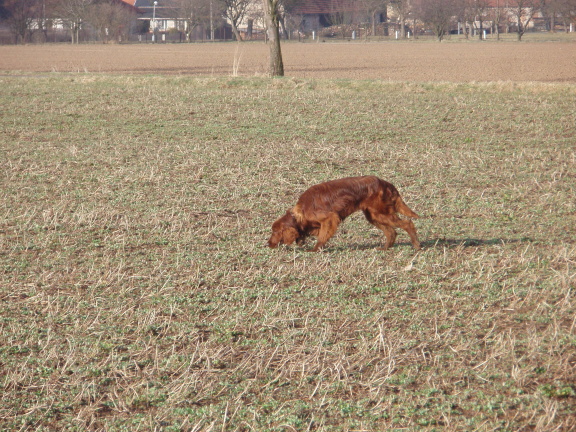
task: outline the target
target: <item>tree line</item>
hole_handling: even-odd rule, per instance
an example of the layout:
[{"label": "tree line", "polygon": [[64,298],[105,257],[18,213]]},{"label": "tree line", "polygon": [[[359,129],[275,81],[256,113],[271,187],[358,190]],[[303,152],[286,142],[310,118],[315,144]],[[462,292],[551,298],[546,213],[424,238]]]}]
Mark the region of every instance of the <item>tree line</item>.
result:
[{"label": "tree line", "polygon": [[[48,33],[56,29],[66,30],[72,43],[79,43],[80,30],[90,28],[90,39],[106,42],[127,40],[130,32],[143,34],[149,32],[151,24],[149,19],[136,21],[139,15],[138,10],[122,0],[0,0],[0,23],[9,30],[15,43],[26,43],[33,40],[48,41]],[[180,28],[173,29],[185,35],[186,40],[191,40],[192,32],[199,26],[212,29],[217,28],[225,20],[231,23],[235,36],[240,39],[238,26],[245,17],[252,0],[158,0],[158,10],[168,7],[178,20]]]},{"label": "tree line", "polygon": [[48,32],[57,27],[68,30],[72,43],[79,43],[79,33],[83,26],[88,25],[93,29],[94,37],[102,41],[126,39],[136,16],[134,8],[119,0],[0,0],[0,19],[13,36],[15,43],[26,43],[31,41],[34,35],[36,40],[48,40]]},{"label": "tree line", "polygon": [[[329,6],[324,23],[335,25],[369,23],[372,34],[376,34],[376,24],[393,25],[402,39],[418,25],[432,31],[439,40],[443,39],[456,23],[462,23],[462,33],[468,37],[472,32],[481,37],[486,29],[499,35],[501,29],[517,31],[519,40],[533,23],[536,16],[543,20],[548,30],[555,31],[558,24],[566,26],[576,23],[576,0],[330,0],[323,3]],[[147,33],[150,22],[145,20],[136,25],[137,14],[134,8],[121,0],[0,0],[0,19],[13,36],[14,43],[30,42],[34,35],[37,40],[48,40],[48,32],[56,26],[66,30],[72,43],[78,43],[81,29],[88,27],[92,30],[93,38],[104,42],[127,40],[130,32]],[[158,0],[159,6],[170,7],[178,17],[181,28],[176,29],[185,35],[185,40],[191,40],[193,31],[197,28],[210,28],[213,37],[213,28],[224,20],[229,23],[236,40],[244,39],[239,30],[240,23],[248,23],[247,34],[251,33],[253,24],[260,22],[268,29],[268,37],[275,38],[272,30],[277,29],[279,38],[287,37],[290,28],[298,30],[304,20],[301,11],[305,10],[306,0]]]},{"label": "tree line", "polygon": [[393,5],[402,11],[404,17],[412,16],[413,20],[419,21],[432,30],[440,41],[456,23],[460,23],[460,31],[467,37],[474,32],[480,40],[486,31],[494,32],[498,38],[501,30],[508,32],[515,31],[519,41],[537,17],[548,31],[554,32],[558,23],[562,23],[567,30],[570,23],[576,22],[576,0],[393,0]]}]

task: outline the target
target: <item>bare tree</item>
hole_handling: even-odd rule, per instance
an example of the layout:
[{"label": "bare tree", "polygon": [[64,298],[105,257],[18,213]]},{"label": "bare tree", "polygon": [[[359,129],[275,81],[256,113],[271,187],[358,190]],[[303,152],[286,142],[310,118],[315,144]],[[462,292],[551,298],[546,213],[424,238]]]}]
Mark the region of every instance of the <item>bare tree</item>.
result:
[{"label": "bare tree", "polygon": [[373,37],[376,33],[376,18],[377,14],[381,13],[385,13],[387,8],[388,0],[360,0],[360,3],[365,11],[368,16],[369,14],[372,30]]},{"label": "bare tree", "polygon": [[281,14],[279,22],[282,32],[285,38],[289,37],[290,30],[298,30],[298,34],[300,38],[300,31],[302,24],[304,20],[304,16],[298,12],[298,7],[302,6],[307,0],[281,0],[280,12]]},{"label": "bare tree", "polygon": [[478,22],[478,36],[481,41],[483,39],[484,25],[484,21],[486,17],[489,6],[490,8],[489,0],[472,0],[472,3],[474,12],[474,25],[476,25],[475,23]]},{"label": "bare tree", "polygon": [[280,40],[280,32],[279,28],[280,24],[280,9],[280,0],[263,0],[264,16],[267,34],[268,36],[270,50],[269,57],[269,74],[272,76],[284,76],[284,70]]},{"label": "bare tree", "polygon": [[490,9],[488,15],[491,20],[493,24],[493,31],[495,32],[497,40],[500,40],[500,27],[503,22],[508,22],[506,15],[506,11],[502,8],[506,0],[496,0],[494,7]]},{"label": "bare tree", "polygon": [[397,16],[400,26],[400,37],[405,39],[406,35],[406,23],[409,15],[412,10],[412,0],[391,0],[390,4],[393,10]]},{"label": "bare tree", "polygon": [[93,0],[59,0],[55,7],[56,12],[55,13],[57,17],[62,20],[64,25],[70,30],[71,34],[72,44],[79,43],[79,32],[88,14],[88,8],[93,2]]},{"label": "bare tree", "polygon": [[237,41],[241,41],[242,39],[238,29],[238,26],[242,21],[246,13],[248,7],[250,3],[250,0],[221,0],[223,7],[223,13],[224,17],[230,21],[232,28],[233,33]]},{"label": "bare tree", "polygon": [[285,13],[284,17],[284,21],[287,28],[287,31],[289,33],[296,31],[299,40],[301,39],[302,33],[301,31],[303,26],[304,20],[304,14],[299,14]]},{"label": "bare tree", "polygon": [[87,6],[86,11],[85,20],[91,24],[94,29],[98,31],[100,38],[103,42],[114,41],[120,41],[127,39],[130,25],[134,17],[134,12],[121,3],[114,0],[95,0],[95,2]]},{"label": "bare tree", "polygon": [[439,41],[442,41],[449,30],[449,27],[456,9],[456,4],[455,0],[423,0],[417,6],[418,15],[422,21],[431,27],[436,36]]},{"label": "bare tree", "polygon": [[[350,10],[353,3],[349,0],[333,0],[329,2],[329,15],[330,25],[337,26],[350,23]],[[343,30],[342,35],[344,39],[345,33]]]},{"label": "bare tree", "polygon": [[556,30],[556,25],[559,21],[563,21],[565,25],[570,19],[570,15],[572,15],[572,20],[576,14],[576,0],[540,0],[539,4],[539,8],[546,21],[547,30],[554,33]]},{"label": "bare tree", "polygon": [[540,11],[545,21],[546,28],[548,31],[555,32],[555,20],[557,13],[556,7],[555,6],[559,3],[555,0],[539,0]]},{"label": "bare tree", "polygon": [[510,0],[509,6],[512,14],[516,20],[517,28],[518,41],[520,41],[522,37],[525,33],[534,16],[537,11],[537,0]]},{"label": "bare tree", "polygon": [[15,37],[15,43],[24,43],[29,40],[33,31],[32,24],[41,16],[41,3],[37,0],[5,0],[4,5],[6,16],[7,16],[6,21],[11,32]]},{"label": "bare tree", "polygon": [[261,7],[257,7],[253,2],[249,11],[248,9],[246,16],[247,24],[247,31],[246,36],[248,39],[252,39],[254,35],[254,24],[259,22],[264,24],[264,16],[263,11]]},{"label": "bare tree", "polygon": [[185,26],[184,31],[187,41],[191,41],[192,37],[192,33],[196,27],[209,23],[210,19],[210,8],[211,4],[210,0],[174,0],[174,5],[179,12],[179,16],[184,20]]},{"label": "bare tree", "polygon": [[474,0],[456,0],[454,14],[461,26],[463,33],[468,40],[469,36],[469,24],[473,22],[475,18],[474,12],[474,8],[473,4]]},{"label": "bare tree", "polygon": [[560,3],[559,12],[565,28],[565,31],[568,32],[569,30],[569,24],[576,25],[576,0],[558,0]]}]

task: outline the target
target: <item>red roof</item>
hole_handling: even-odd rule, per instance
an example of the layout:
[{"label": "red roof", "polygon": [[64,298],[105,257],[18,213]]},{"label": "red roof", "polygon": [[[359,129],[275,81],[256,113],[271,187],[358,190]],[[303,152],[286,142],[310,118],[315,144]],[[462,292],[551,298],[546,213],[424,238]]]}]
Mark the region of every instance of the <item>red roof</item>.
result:
[{"label": "red roof", "polygon": [[137,12],[139,12],[138,8],[135,6],[136,0],[115,0],[118,2],[123,5],[124,5]]}]

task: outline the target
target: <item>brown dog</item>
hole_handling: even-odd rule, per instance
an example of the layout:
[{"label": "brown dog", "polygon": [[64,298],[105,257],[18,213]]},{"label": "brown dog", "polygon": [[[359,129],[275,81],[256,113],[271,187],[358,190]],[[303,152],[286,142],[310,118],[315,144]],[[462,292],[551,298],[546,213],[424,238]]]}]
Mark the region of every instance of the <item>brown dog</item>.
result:
[{"label": "brown dog", "polygon": [[318,236],[317,243],[311,251],[319,251],[334,234],[339,224],[347,217],[358,210],[362,210],[368,221],[383,231],[386,237],[385,250],[394,245],[397,234],[394,228],[401,228],[407,232],[415,249],[420,249],[420,244],[418,240],[416,230],[412,221],[398,218],[397,212],[414,219],[419,217],[404,203],[397,190],[392,184],[373,176],[345,178],[331,181],[312,186],[301,195],[296,205],[283,216],[274,222],[272,226],[272,235],[268,242],[268,247],[275,248],[281,243],[289,245],[296,241],[298,245],[303,244],[308,235]]}]

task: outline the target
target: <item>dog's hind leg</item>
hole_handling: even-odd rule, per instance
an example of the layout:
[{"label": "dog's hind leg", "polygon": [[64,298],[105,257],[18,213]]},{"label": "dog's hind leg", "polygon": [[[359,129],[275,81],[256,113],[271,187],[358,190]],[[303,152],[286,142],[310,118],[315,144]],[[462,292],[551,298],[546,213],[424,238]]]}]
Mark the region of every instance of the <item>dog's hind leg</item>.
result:
[{"label": "dog's hind leg", "polygon": [[311,252],[316,252],[320,250],[335,233],[340,223],[340,217],[335,213],[330,213],[325,219],[320,222],[321,226],[318,232],[318,237],[317,242]]},{"label": "dog's hind leg", "polygon": [[410,237],[412,245],[418,251],[421,247],[414,224],[411,220],[400,219],[397,215],[384,215],[380,214],[376,215],[372,214],[368,219],[372,223],[386,233],[387,241],[384,250],[392,246],[396,237],[396,233],[393,228],[400,228],[407,232]]},{"label": "dog's hind leg", "polygon": [[417,233],[414,225],[412,221],[408,220],[402,219],[395,217],[392,222],[392,226],[403,229],[407,232],[410,237],[412,245],[416,250],[420,250],[421,246],[417,236]]},{"label": "dog's hind leg", "polygon": [[374,215],[367,209],[363,211],[365,216],[369,223],[370,223],[379,229],[382,230],[386,238],[385,245],[379,250],[386,250],[394,245],[397,235],[397,234],[393,227],[384,222],[389,219],[385,215],[379,214]]},{"label": "dog's hind leg", "polygon": [[398,222],[396,226],[406,231],[409,235],[413,246],[416,250],[420,250],[421,247],[414,224],[411,220],[398,219]]},{"label": "dog's hind leg", "polygon": [[380,248],[382,250],[386,250],[393,246],[395,242],[397,236],[397,232],[391,227],[380,223],[375,223],[374,225],[384,232],[386,239],[386,241],[384,247]]}]

